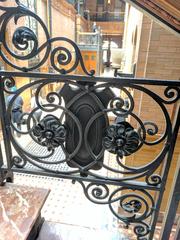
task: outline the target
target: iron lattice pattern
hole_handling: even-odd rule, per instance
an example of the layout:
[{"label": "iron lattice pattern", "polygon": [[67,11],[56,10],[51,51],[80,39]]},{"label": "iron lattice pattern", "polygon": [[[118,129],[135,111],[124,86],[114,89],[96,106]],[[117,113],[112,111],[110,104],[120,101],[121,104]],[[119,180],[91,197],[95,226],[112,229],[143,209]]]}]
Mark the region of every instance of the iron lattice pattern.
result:
[{"label": "iron lattice pattern", "polygon": [[[138,239],[152,239],[153,234],[168,172],[169,164],[171,160],[178,127],[178,120],[173,128],[168,108],[179,100],[180,93],[178,81],[162,81],[139,79],[127,79],[94,77],[95,71],[86,71],[81,53],[78,47],[72,40],[62,37],[50,38],[48,31],[44,23],[38,16],[16,0],[16,5],[5,7],[0,5],[0,9],[3,12],[0,19],[1,33],[0,39],[1,45],[0,55],[4,62],[19,71],[10,72],[0,71],[1,81],[1,108],[3,112],[1,117],[8,168],[1,162],[2,176],[6,178],[6,173],[11,170],[21,172],[66,178],[79,182],[82,186],[85,196],[91,201],[98,204],[107,204],[114,215],[128,226],[131,223],[135,224],[134,231]],[[154,108],[158,108],[164,123],[160,126],[150,119],[143,120],[137,112],[139,102],[135,101],[134,92],[142,93],[146,95],[150,101],[154,103]],[[34,90],[34,100],[35,106],[21,115],[22,128],[17,127],[13,120],[12,113],[19,97],[27,95],[30,90]],[[139,157],[138,166],[134,166],[127,160],[146,147],[152,148],[160,145],[160,151],[151,159],[144,163],[144,159]],[[27,16],[37,22],[37,26],[43,30],[45,40],[41,45],[36,32],[26,26],[22,26],[22,19]],[[8,24],[12,19],[15,25],[11,45],[7,44],[7,34]],[[46,63],[50,63],[51,69],[59,73],[44,73],[32,72],[39,69]],[[29,83],[24,84],[18,89],[14,88],[16,81],[22,82],[24,78],[30,78]],[[71,75],[78,69],[79,65],[87,76]],[[4,95],[12,95],[6,109]],[[155,91],[155,87],[162,90],[161,96]],[[24,146],[24,137],[29,140],[28,146]],[[159,171],[161,166],[165,166],[165,171]],[[16,151],[15,156],[12,152],[12,148]],[[21,26],[17,25],[21,19]],[[42,102],[42,96],[45,92],[44,98]],[[51,86],[56,86],[55,91]],[[12,57],[16,60],[12,62]]]}]

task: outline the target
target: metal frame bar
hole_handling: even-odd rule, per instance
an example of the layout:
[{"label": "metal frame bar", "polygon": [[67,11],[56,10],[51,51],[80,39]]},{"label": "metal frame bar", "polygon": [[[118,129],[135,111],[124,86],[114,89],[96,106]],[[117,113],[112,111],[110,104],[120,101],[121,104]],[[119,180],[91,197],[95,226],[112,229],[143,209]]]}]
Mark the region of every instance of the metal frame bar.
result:
[{"label": "metal frame bar", "polygon": [[[180,162],[180,156],[179,158],[176,170],[174,177],[173,185],[171,191],[168,202],[168,205],[166,210],[162,228],[161,233],[161,239],[166,240],[168,240],[170,237],[171,232],[173,225],[174,224],[177,211],[180,200]],[[174,238],[178,240],[178,234],[179,236],[178,229],[177,230],[177,236]]]},{"label": "metal frame bar", "polygon": [[175,235],[174,240],[176,240],[180,239],[180,218],[179,221],[178,221]]},{"label": "metal frame bar", "polygon": [[[12,154],[11,145],[9,139],[9,130],[10,130],[9,126],[8,121],[5,114],[4,115],[6,107],[4,95],[1,91],[0,98],[0,113],[2,128],[4,144],[6,153],[7,163],[8,169],[11,169],[13,165],[12,160]],[[3,84],[1,76],[0,77],[0,86],[1,90],[3,88]]]},{"label": "metal frame bar", "polygon": [[[174,222],[175,217],[178,205],[177,198],[177,196],[180,193],[179,184],[180,178],[180,170],[178,166],[175,175],[175,182],[173,185],[171,194],[170,199],[170,204],[167,208],[166,212],[167,214],[165,218],[166,219],[163,227],[161,233],[162,235],[160,239],[166,240],[167,239],[168,240],[171,232],[172,226]],[[167,158],[166,164],[164,166],[164,171],[162,181],[162,189],[165,189],[166,184],[170,167],[175,146],[177,137],[178,136],[180,119],[180,108],[178,103],[176,113],[176,117],[174,123],[174,132],[172,140],[172,144],[171,144]],[[158,209],[160,209],[161,201],[162,203],[163,195],[164,191],[162,191],[158,197],[157,208]],[[154,221],[152,225],[153,228],[155,228],[156,223],[158,215],[158,212],[156,212],[154,217]],[[152,235],[151,233],[150,238],[153,237],[153,233]]]},{"label": "metal frame bar", "polygon": [[180,81],[178,80],[166,80],[142,78],[133,78],[125,77],[121,78],[111,77],[112,78],[106,77],[102,77],[98,76],[94,77],[81,75],[69,75],[71,74],[65,75],[61,75],[54,73],[48,73],[32,72],[28,72],[8,71],[0,71],[0,76],[5,77],[23,77],[36,78],[40,79],[40,78],[44,79],[48,78],[52,80],[53,81],[57,80],[61,80],[65,81],[68,80],[72,80],[86,82],[93,82],[91,83],[98,82],[107,83],[116,84],[128,86],[129,84],[148,85],[166,86],[170,86],[179,87],[180,85]]}]

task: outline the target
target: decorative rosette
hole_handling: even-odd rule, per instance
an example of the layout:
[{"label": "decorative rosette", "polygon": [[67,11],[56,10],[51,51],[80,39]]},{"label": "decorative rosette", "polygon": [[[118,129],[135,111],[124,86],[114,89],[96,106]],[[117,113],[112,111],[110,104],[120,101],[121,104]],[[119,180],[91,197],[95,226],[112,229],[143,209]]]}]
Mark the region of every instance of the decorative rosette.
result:
[{"label": "decorative rosette", "polygon": [[49,151],[53,150],[53,149],[58,147],[64,143],[66,138],[67,132],[65,126],[61,124],[60,120],[56,117],[52,115],[47,115],[34,127],[33,131],[33,135],[42,146],[46,146],[48,150]]},{"label": "decorative rosette", "polygon": [[105,149],[112,153],[116,154],[121,158],[123,158],[123,156],[127,156],[132,154],[133,153],[137,150],[140,143],[140,139],[138,134],[131,125],[127,122],[122,122],[115,124],[111,125],[106,129],[104,138],[103,139],[103,145]]}]

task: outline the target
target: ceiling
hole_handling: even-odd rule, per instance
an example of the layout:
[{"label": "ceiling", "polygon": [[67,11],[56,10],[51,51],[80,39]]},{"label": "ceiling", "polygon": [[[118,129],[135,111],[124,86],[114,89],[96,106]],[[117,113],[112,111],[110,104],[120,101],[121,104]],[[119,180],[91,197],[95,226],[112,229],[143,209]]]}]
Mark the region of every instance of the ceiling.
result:
[{"label": "ceiling", "polygon": [[125,0],[125,1],[130,3],[131,4],[135,7],[142,10],[146,13],[152,16],[167,27],[174,31],[180,35],[180,0]]},{"label": "ceiling", "polygon": [[176,0],[166,0],[165,2],[169,3],[170,4],[178,9],[180,9],[180,1]]}]

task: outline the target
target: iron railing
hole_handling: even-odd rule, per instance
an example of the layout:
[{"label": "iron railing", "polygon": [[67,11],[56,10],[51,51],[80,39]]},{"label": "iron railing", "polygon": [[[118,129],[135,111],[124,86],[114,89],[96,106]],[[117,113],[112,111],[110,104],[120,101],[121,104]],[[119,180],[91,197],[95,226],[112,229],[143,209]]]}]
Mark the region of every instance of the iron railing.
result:
[{"label": "iron railing", "polygon": [[80,46],[86,46],[84,47],[88,49],[92,48],[93,49],[94,47],[98,48],[98,47],[101,43],[101,47],[102,45],[101,33],[99,32],[77,32],[77,44]]},{"label": "iron railing", "polygon": [[[0,71],[0,113],[5,151],[5,158],[0,150],[0,163],[1,183],[12,180],[14,172],[49,176],[73,180],[82,186],[85,196],[94,203],[108,205],[113,214],[127,225],[134,224],[134,233],[138,239],[153,239],[154,232],[170,166],[176,141],[180,119],[179,112],[173,124],[168,108],[176,103],[178,109],[178,102],[180,95],[180,81],[128,78],[95,77],[93,70],[89,72],[85,68],[79,47],[72,40],[62,37],[50,38],[47,28],[39,16],[27,9],[16,0],[17,6],[9,7],[0,6],[3,12],[0,19],[0,41],[1,45],[0,56],[6,64],[12,67],[15,71]],[[133,91],[145,94],[154,104],[154,108],[159,108],[160,114],[164,121],[163,127],[150,119],[142,120],[135,109],[138,104],[133,97]],[[7,28],[10,20],[14,19],[16,25],[19,19],[27,15],[33,17],[43,29],[46,40],[41,45],[38,38],[30,28],[20,26],[16,28],[12,37],[12,43],[7,43]],[[21,114],[20,120],[23,125],[21,130],[15,123],[13,115],[17,99],[21,96],[27,96],[31,88],[35,93],[35,107]],[[139,152],[146,146],[150,146],[152,152],[155,146],[160,146],[160,152],[146,164],[141,164],[142,159],[138,160],[139,167],[128,166],[126,159],[130,156]],[[37,72],[47,61],[57,73],[45,73]],[[42,57],[37,64],[35,60],[34,65],[28,66],[26,61],[34,58],[37,54]],[[86,76],[73,75],[73,73],[77,68],[80,64]],[[15,84],[23,82],[25,78],[34,80],[21,85],[18,89],[14,88]],[[30,41],[34,44],[31,52],[27,52]],[[29,146],[25,148],[24,135],[29,141]],[[8,95],[12,96],[7,106],[6,101]],[[56,85],[56,91],[46,87]],[[40,110],[42,114],[40,118],[35,117]],[[25,54],[15,54],[14,49]],[[164,171],[158,172],[159,166],[163,167]],[[161,88],[162,92],[161,97],[157,91]],[[107,153],[111,155],[111,158],[106,158]],[[44,94],[44,101],[40,100]],[[118,204],[118,209],[113,206]]]},{"label": "iron railing", "polygon": [[111,22],[118,21],[122,22],[124,21],[125,13],[123,12],[112,12],[108,11],[98,12],[89,11],[91,12],[85,10],[84,13],[84,17],[88,20],[89,20],[97,22]]}]

